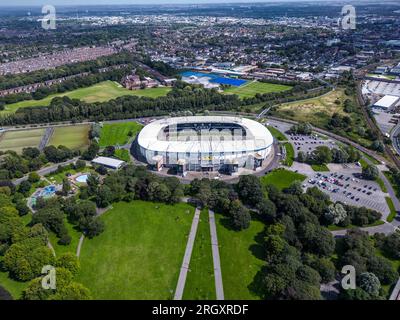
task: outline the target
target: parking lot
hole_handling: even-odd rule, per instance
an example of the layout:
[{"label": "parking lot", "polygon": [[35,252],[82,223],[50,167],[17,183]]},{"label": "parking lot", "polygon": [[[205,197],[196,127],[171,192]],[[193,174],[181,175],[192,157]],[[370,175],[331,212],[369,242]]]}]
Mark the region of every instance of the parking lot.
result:
[{"label": "parking lot", "polygon": [[332,148],[336,146],[335,142],[329,139],[322,139],[321,137],[314,135],[299,135],[289,134],[291,135],[287,135],[289,140],[293,145],[295,150],[295,154],[297,157],[298,152],[310,153],[314,150],[319,146],[328,146],[326,147]]},{"label": "parking lot", "polygon": [[321,173],[309,174],[308,179],[304,184],[305,188],[316,186],[326,193],[330,195],[332,201],[339,201],[346,204],[357,206],[362,206],[381,212],[385,218],[389,213],[389,209],[386,203],[385,196],[386,194],[382,192],[379,186],[376,182],[360,179],[356,173],[346,173],[346,174],[335,172],[330,173]]}]

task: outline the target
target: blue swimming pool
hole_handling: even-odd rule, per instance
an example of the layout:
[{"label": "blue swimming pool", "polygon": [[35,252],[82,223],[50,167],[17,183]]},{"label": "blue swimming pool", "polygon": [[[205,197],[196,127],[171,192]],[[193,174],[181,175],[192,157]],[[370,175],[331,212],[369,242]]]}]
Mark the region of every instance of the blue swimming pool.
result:
[{"label": "blue swimming pool", "polygon": [[181,73],[181,76],[186,77],[194,76],[199,77],[205,77],[210,78],[210,82],[215,83],[228,85],[235,86],[240,86],[246,83],[247,82],[246,80],[227,77],[222,77],[221,75],[213,73],[206,73],[191,71],[186,71]]},{"label": "blue swimming pool", "polygon": [[56,191],[56,187],[53,185],[49,185],[51,186],[47,186],[41,191],[40,196],[45,197],[49,197],[53,195]]},{"label": "blue swimming pool", "polygon": [[228,85],[235,86],[240,86],[246,83],[247,81],[242,79],[238,79],[223,77],[219,77],[211,80],[210,82],[214,82],[215,83]]}]

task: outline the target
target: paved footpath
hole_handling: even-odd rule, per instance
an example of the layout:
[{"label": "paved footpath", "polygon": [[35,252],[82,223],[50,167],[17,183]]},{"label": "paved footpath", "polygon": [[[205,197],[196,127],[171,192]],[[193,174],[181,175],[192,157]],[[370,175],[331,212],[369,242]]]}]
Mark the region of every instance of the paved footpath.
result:
[{"label": "paved footpath", "polygon": [[220,259],[218,242],[216,229],[215,218],[214,212],[211,210],[209,210],[209,219],[211,238],[212,251],[214,268],[214,276],[215,280],[216,296],[217,300],[224,300],[224,295],[222,277],[220,262]]},{"label": "paved footpath", "polygon": [[186,248],[182,265],[180,271],[179,277],[176,289],[175,291],[174,300],[182,300],[183,293],[190,262],[192,252],[195,238],[199,221],[200,212],[199,208],[196,208],[194,217],[192,223],[191,229],[189,234]]}]

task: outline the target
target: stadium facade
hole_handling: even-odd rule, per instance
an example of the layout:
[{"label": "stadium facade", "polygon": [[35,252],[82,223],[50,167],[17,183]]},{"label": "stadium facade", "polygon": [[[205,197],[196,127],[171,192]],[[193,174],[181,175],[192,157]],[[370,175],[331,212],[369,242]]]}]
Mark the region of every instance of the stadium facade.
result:
[{"label": "stadium facade", "polygon": [[154,121],[143,128],[139,134],[137,140],[141,156],[158,171],[163,167],[176,167],[179,174],[188,171],[223,171],[229,173],[237,172],[241,167],[256,170],[262,166],[264,161],[270,153],[273,143],[273,138],[270,132],[263,124],[246,118],[218,116],[193,116],[170,118]]}]

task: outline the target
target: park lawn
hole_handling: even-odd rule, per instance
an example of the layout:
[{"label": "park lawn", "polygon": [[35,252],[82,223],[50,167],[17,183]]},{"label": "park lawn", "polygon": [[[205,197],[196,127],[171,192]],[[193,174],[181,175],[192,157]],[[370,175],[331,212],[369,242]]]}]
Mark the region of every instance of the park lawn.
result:
[{"label": "park lawn", "polygon": [[108,101],[123,96],[131,95],[132,96],[144,96],[154,98],[166,95],[172,88],[166,87],[151,88],[136,90],[128,90],[117,83],[112,81],[105,81],[85,88],[77,89],[69,92],[54,94],[40,100],[28,100],[6,105],[4,110],[0,112],[0,114],[6,114],[15,113],[20,108],[43,106],[49,106],[53,98],[66,96],[72,99],[78,99],[88,103],[101,102]]},{"label": "park lawn", "polygon": [[75,255],[76,254],[79,241],[79,239],[82,233],[75,228],[72,224],[67,221],[67,219],[64,219],[64,223],[68,232],[68,233],[71,237],[71,243],[68,245],[61,245],[57,243],[59,239],[52,231],[49,235],[49,240],[53,247],[57,257],[65,253],[69,252],[74,254]]},{"label": "park lawn", "polygon": [[388,215],[387,220],[388,222],[392,222],[395,218],[397,216],[397,212],[394,206],[392,199],[389,197],[385,197],[385,199],[390,210],[390,214]]},{"label": "park lawn", "polygon": [[[99,143],[100,147],[112,146],[119,145],[123,145],[127,143],[131,139],[135,137],[143,127],[142,125],[136,122],[116,122],[114,123],[107,123],[103,124],[101,131]],[[131,131],[132,133],[132,137],[128,136]]]},{"label": "park lawn", "polygon": [[257,93],[262,94],[274,92],[278,92],[290,90],[292,87],[287,85],[268,83],[256,81],[252,81],[240,86],[236,87],[233,86],[229,88],[224,90],[224,94],[234,94],[238,95],[242,99],[247,98],[254,97]]},{"label": "park lawn", "polygon": [[40,129],[32,129],[13,131],[7,131],[0,136],[0,151],[4,151],[11,150],[21,154],[23,148],[32,147],[38,147],[44,134],[46,129],[42,128]]},{"label": "park lawn", "polygon": [[119,149],[115,150],[114,156],[121,160],[125,161],[126,162],[130,162],[130,155],[129,150],[125,149]]},{"label": "park lawn", "polygon": [[326,172],[330,171],[328,167],[324,164],[318,165],[319,164],[314,164],[312,165],[311,166],[311,167],[314,171],[319,172]]},{"label": "park lawn", "polygon": [[105,224],[105,232],[94,238],[84,240],[80,257],[81,269],[75,280],[89,288],[94,299],[133,299],[140,300],[159,299],[164,300],[173,298],[179,274],[194,213],[194,208],[185,203],[180,203],[173,206],[169,205],[140,201],[135,201],[128,203],[122,202],[114,204],[112,209],[103,214],[101,218]]},{"label": "park lawn", "polygon": [[212,253],[210,229],[208,214],[208,209],[203,209],[200,214],[200,218],[194,244],[187,277],[184,290],[183,299],[186,300],[216,300],[216,295],[214,269]]},{"label": "park lawn", "polygon": [[262,177],[261,176],[261,181],[264,186],[270,184],[274,185],[275,186],[279,189],[281,190],[289,186],[295,181],[304,181],[306,178],[306,176],[295,172],[283,169],[277,169],[273,171]]},{"label": "park lawn", "polygon": [[233,230],[229,225],[229,218],[216,214],[215,216],[221,263],[221,271],[222,275],[225,299],[240,300],[257,300],[261,299],[253,288],[256,283],[254,281],[257,274],[265,264],[264,255],[264,250],[258,241],[264,229],[264,225],[260,221],[252,220],[248,229],[237,231]]},{"label": "park lawn", "polygon": [[90,125],[74,125],[76,126],[55,127],[52,135],[49,142],[49,145],[57,146],[62,145],[67,147],[73,150],[82,150],[86,148],[89,144],[89,137]]},{"label": "park lawn", "polygon": [[0,269],[0,286],[4,288],[10,293],[14,300],[19,299],[20,299],[22,295],[22,293],[26,288],[28,286],[29,282],[22,282],[14,280],[10,278],[8,272],[2,271]]}]

